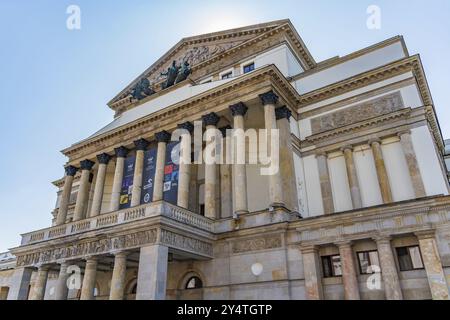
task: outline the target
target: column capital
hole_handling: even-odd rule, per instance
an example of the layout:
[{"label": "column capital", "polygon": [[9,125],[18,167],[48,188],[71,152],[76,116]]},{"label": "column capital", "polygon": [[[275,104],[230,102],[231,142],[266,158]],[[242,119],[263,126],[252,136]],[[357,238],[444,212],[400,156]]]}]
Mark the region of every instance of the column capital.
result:
[{"label": "column capital", "polygon": [[223,137],[226,137],[227,133],[227,130],[232,130],[232,127],[229,125],[226,126],[221,128],[219,128],[219,129]]},{"label": "column capital", "polygon": [[102,154],[97,155],[97,159],[100,164],[108,164],[109,160],[110,162],[111,157],[110,155],[106,153],[102,153]]},{"label": "column capital", "polygon": [[372,146],[372,145],[376,143],[381,144],[381,139],[377,138],[373,138],[369,140],[368,143],[368,144]]},{"label": "column capital", "polygon": [[415,232],[414,234],[419,240],[426,239],[435,239],[435,230],[433,229],[431,230],[426,230]]},{"label": "column capital", "polygon": [[69,165],[65,167],[65,172],[67,176],[75,176],[75,175],[78,170],[79,169],[71,165]]},{"label": "column capital", "polygon": [[119,147],[114,149],[116,157],[121,158],[125,158],[127,155],[129,151],[130,150],[125,147],[121,146]]},{"label": "column capital", "polygon": [[212,112],[208,114],[202,116],[202,121],[205,126],[217,126],[218,122],[219,122],[220,118],[216,113]]},{"label": "column capital", "polygon": [[327,158],[328,156],[327,152],[325,151],[319,151],[315,153],[315,157],[317,158],[319,157],[323,157]]},{"label": "column capital", "polygon": [[87,256],[83,259],[86,261],[86,264],[94,263],[98,262],[99,259],[98,256]]},{"label": "column capital", "polygon": [[276,120],[286,119],[289,120],[292,115],[292,113],[290,109],[286,106],[282,106],[275,109]]},{"label": "column capital", "polygon": [[142,138],[135,141],[134,142],[136,149],[136,150],[140,151],[144,151],[148,146],[149,142],[146,140]]},{"label": "column capital", "polygon": [[128,251],[120,250],[119,251],[115,251],[111,253],[116,257],[120,257],[118,258],[122,257],[124,258],[128,256],[129,254],[129,252]]},{"label": "column capital", "polygon": [[235,104],[229,106],[229,108],[231,111],[233,117],[236,116],[244,116],[247,112],[248,108],[243,102],[239,102]]},{"label": "column capital", "polygon": [[402,136],[408,134],[406,135],[410,135],[411,134],[411,130],[407,129],[405,130],[399,131],[397,134],[397,135],[400,139]]},{"label": "column capital", "polygon": [[95,163],[96,162],[90,161],[92,160],[85,159],[80,162],[80,166],[81,170],[91,170]]},{"label": "column capital", "polygon": [[392,239],[393,238],[389,235],[386,235],[380,234],[372,237],[373,240],[377,243],[390,243]]},{"label": "column capital", "polygon": [[156,140],[158,143],[161,142],[167,143],[169,142],[171,138],[171,134],[168,132],[164,130],[163,131],[157,132],[155,135]]},{"label": "column capital", "polygon": [[339,240],[333,243],[335,244],[335,245],[339,247],[351,247],[353,245],[353,241],[349,240]]},{"label": "column capital", "polygon": [[176,126],[180,129],[183,129],[189,131],[187,132],[192,133],[194,129],[194,125],[190,122],[185,122],[180,124],[179,124]]},{"label": "column capital", "polygon": [[354,149],[352,145],[346,145],[340,148],[341,153],[342,152],[345,152],[346,150],[353,151],[353,149]]},{"label": "column capital", "polygon": [[316,245],[300,245],[300,250],[302,254],[313,253],[318,253],[319,249],[320,248]]},{"label": "column capital", "polygon": [[273,104],[274,106],[278,101],[279,97],[271,90],[271,91],[259,95],[259,97],[263,105]]}]

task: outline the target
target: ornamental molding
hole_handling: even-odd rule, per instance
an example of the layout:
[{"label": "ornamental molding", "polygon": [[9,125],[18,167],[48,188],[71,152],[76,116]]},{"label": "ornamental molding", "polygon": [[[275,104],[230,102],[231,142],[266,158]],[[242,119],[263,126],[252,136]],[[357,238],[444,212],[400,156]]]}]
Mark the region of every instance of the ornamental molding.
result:
[{"label": "ornamental molding", "polygon": [[412,71],[416,79],[424,104],[429,105],[433,103],[426,79],[419,55],[415,55],[410,57],[394,62],[382,67],[366,72],[360,74],[325,87],[312,91],[301,96],[301,100],[299,104],[299,108],[303,108],[309,105],[346,93],[401,74],[410,71]]},{"label": "ornamental molding", "polygon": [[118,251],[137,249],[143,246],[155,244],[159,244],[206,257],[212,257],[213,253],[213,248],[212,243],[207,242],[171,231],[157,228],[153,228],[148,230],[140,231],[117,236],[109,236],[95,239],[75,241],[65,245],[54,245],[50,248],[40,249],[25,253],[17,253],[17,267],[32,266],[43,264],[57,263],[63,260],[73,260],[86,258],[88,256],[92,257],[111,254]]},{"label": "ornamental molding", "polygon": [[[113,130],[92,138],[83,141],[63,150],[62,153],[70,158],[70,162],[74,162],[78,159],[85,157],[93,153],[106,152],[110,152],[113,148],[123,144],[125,135],[127,140],[131,140],[135,138],[154,135],[153,131],[157,131],[154,127],[155,123],[161,123],[161,120],[166,119],[171,120],[171,127],[164,127],[158,126],[158,131],[175,129],[178,120],[173,116],[182,114],[182,112],[188,112],[192,115],[201,110],[192,110],[198,106],[204,110],[208,110],[207,106],[208,102],[212,106],[222,106],[224,110],[231,104],[239,102],[240,98],[237,93],[242,90],[242,95],[253,94],[258,94],[258,87],[265,88],[260,90],[266,90],[272,88],[279,96],[281,100],[289,106],[295,106],[301,98],[297,92],[281,73],[275,65],[270,65],[248,74],[244,75],[204,93],[193,97],[136,120]],[[85,150],[90,148],[93,150]]]},{"label": "ornamental molding", "polygon": [[262,237],[257,237],[246,239],[240,239],[232,242],[231,245],[232,249],[232,253],[236,254],[249,252],[256,251],[272,249],[281,248],[283,245],[282,238],[280,234],[274,235],[269,235]]}]

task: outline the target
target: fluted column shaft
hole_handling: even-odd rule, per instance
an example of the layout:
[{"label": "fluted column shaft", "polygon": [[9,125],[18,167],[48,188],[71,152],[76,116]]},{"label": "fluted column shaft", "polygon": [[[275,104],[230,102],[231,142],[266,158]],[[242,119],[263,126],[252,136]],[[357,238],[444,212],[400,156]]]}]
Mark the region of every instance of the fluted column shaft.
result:
[{"label": "fluted column shaft", "polygon": [[[220,118],[215,114],[215,113],[211,113],[202,117],[203,122],[206,127],[206,138],[207,144],[205,150],[205,197],[205,216],[209,218],[214,219],[218,218],[216,210],[216,182],[217,178],[216,173],[217,173],[216,160],[218,141],[219,138],[216,133],[217,129],[216,126]],[[213,150],[215,152],[207,152]]]},{"label": "fluted column shaft", "polygon": [[94,294],[96,279],[97,268],[98,262],[97,258],[87,258],[86,263],[83,280],[81,291],[80,301],[81,300],[93,300],[94,298]]},{"label": "fluted column shaft", "polygon": [[67,216],[68,208],[73,185],[74,175],[76,174],[77,168],[68,165],[65,169],[66,173],[63,190],[61,195],[58,213],[56,220],[56,225],[61,225],[65,224]]},{"label": "fluted column shaft", "polygon": [[[230,106],[230,108],[233,118],[233,122],[234,132],[233,136],[234,146],[234,169],[233,173],[234,175],[234,187],[235,213],[238,214],[248,213],[247,190],[247,186],[246,163],[239,163],[238,159],[243,157],[245,159],[245,140],[243,136],[241,138],[237,137],[241,134],[244,135],[245,126],[244,123],[244,116],[248,109],[243,103],[238,103],[238,104]],[[243,155],[239,153],[244,153]]]},{"label": "fluted column shaft", "polygon": [[417,198],[421,198],[426,196],[426,193],[421,174],[412,142],[411,134],[408,130],[407,132],[402,132],[398,135],[400,139],[400,144],[401,142],[403,152],[405,157],[410,175],[416,199]]},{"label": "fluted column shaft", "polygon": [[124,294],[125,278],[126,274],[127,252],[120,252],[115,255],[114,266],[112,278],[111,283],[110,295],[109,300],[123,300]]},{"label": "fluted column shaft", "polygon": [[70,275],[67,272],[68,263],[64,262],[60,264],[60,269],[58,278],[56,283],[55,292],[55,300],[67,300],[68,294],[68,290],[67,281]]},{"label": "fluted column shaft", "polygon": [[99,162],[98,169],[95,186],[94,190],[94,194],[91,208],[90,217],[93,217],[99,215],[101,211],[102,201],[103,197],[106,174],[107,165],[110,159],[109,155],[104,153],[97,156]]},{"label": "fluted column shaft", "polygon": [[131,201],[130,206],[132,207],[140,205],[142,186],[143,171],[144,163],[144,152],[148,145],[148,141],[141,139],[134,142],[136,147],[136,155],[132,190]]},{"label": "fluted column shaft", "polygon": [[323,295],[322,280],[319,261],[319,257],[318,253],[317,248],[313,247],[306,247],[301,249],[305,280],[305,292],[307,300],[321,300],[324,298]]},{"label": "fluted column shaft", "polygon": [[330,214],[335,212],[333,200],[332,189],[329,173],[328,164],[328,159],[326,153],[318,153],[316,157],[318,168],[320,184],[324,214]]},{"label": "fluted column shaft", "polygon": [[362,208],[362,201],[359,183],[353,157],[353,149],[350,147],[344,147],[343,150],[345,161],[347,174],[352,201],[353,209],[357,209]]},{"label": "fluted column shaft", "polygon": [[[279,157],[279,150],[272,150],[272,130],[277,130],[276,118],[275,111],[275,106],[278,100],[278,98],[273,92],[269,92],[259,96],[264,107],[264,115],[266,134],[266,142],[267,154],[272,157]],[[273,207],[285,206],[284,205],[282,190],[282,184],[279,167],[275,172],[269,175],[269,191],[270,205]]]},{"label": "fluted column shaft", "polygon": [[167,131],[162,131],[156,134],[156,138],[158,142],[157,147],[157,157],[156,162],[154,183],[153,196],[153,201],[159,201],[163,199],[163,190],[164,172],[164,168],[166,159],[166,155],[167,143],[170,139],[170,135]]},{"label": "fluted column shaft", "polygon": [[178,125],[179,129],[185,129],[185,132],[181,134],[180,143],[180,147],[181,153],[180,157],[179,172],[178,188],[177,199],[177,205],[183,208],[188,209],[189,203],[189,186],[190,182],[191,154],[191,133],[193,130],[193,125],[188,122]]},{"label": "fluted column shaft", "polygon": [[223,137],[222,142],[222,163],[220,166],[220,190],[221,212],[221,218],[232,217],[232,175],[231,164],[229,164],[229,155],[227,155],[227,148],[230,148],[230,137],[225,134],[227,130],[232,128],[229,126],[220,129]]},{"label": "fluted column shaft", "polygon": [[348,242],[338,244],[341,262],[344,290],[345,300],[360,300],[359,285],[358,283],[356,267],[353,255],[352,245]]},{"label": "fluted column shaft", "polygon": [[419,245],[430,288],[433,300],[450,300],[448,285],[446,279],[445,273],[444,273],[435,237],[434,232],[425,231],[416,233],[416,235],[419,241]]},{"label": "fluted column shaft", "polygon": [[387,300],[402,300],[403,298],[402,291],[398,274],[393,252],[392,249],[390,239],[389,237],[385,237],[381,238],[377,238],[375,239],[377,246],[378,253],[380,262],[381,274],[383,279],[386,297]]},{"label": "fluted column shaft", "polygon": [[120,204],[120,197],[123,179],[124,169],[125,158],[128,153],[128,149],[123,147],[115,148],[116,159],[115,170],[112,189],[110,207],[110,212],[119,210]]},{"label": "fluted column shaft", "polygon": [[88,203],[88,197],[90,182],[90,171],[95,163],[89,160],[85,160],[80,163],[81,165],[81,175],[77,198],[74,212],[74,216],[73,221],[78,221],[84,219],[86,216],[87,207]]},{"label": "fluted column shaft", "polygon": [[388,175],[386,169],[384,160],[381,148],[381,142],[378,140],[374,140],[369,142],[371,146],[375,164],[378,180],[379,185],[382,197],[383,203],[389,203],[393,202],[391,189],[390,187]]},{"label": "fluted column shaft", "polygon": [[43,300],[44,298],[47,281],[48,277],[49,267],[47,266],[42,266],[38,268],[37,276],[34,284],[31,289],[30,300]]}]

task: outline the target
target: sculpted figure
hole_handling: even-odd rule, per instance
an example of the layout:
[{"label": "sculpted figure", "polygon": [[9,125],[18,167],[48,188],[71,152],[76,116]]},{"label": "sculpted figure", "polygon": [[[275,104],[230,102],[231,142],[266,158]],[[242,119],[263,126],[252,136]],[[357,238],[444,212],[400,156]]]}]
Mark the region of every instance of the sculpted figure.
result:
[{"label": "sculpted figure", "polygon": [[132,90],[132,95],[134,99],[140,100],[146,97],[155,93],[155,92],[150,86],[150,82],[146,77],[138,82]]},{"label": "sculpted figure", "polygon": [[162,76],[166,76],[166,82],[162,84],[162,89],[165,89],[173,85],[174,84],[180,68],[176,65],[176,61],[174,60],[172,63],[172,64],[165,73],[161,73]]},{"label": "sculpted figure", "polygon": [[178,83],[184,80],[188,77],[191,72],[191,70],[188,61],[185,61],[181,67],[176,78],[175,83]]}]

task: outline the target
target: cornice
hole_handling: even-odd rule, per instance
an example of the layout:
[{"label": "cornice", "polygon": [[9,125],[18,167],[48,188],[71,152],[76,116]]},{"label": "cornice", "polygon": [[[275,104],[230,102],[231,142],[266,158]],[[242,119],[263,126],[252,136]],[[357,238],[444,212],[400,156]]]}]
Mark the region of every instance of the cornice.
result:
[{"label": "cornice", "polygon": [[433,103],[426,80],[421,61],[419,56],[417,55],[411,57],[405,58],[386,65],[360,74],[325,87],[313,91],[302,95],[299,107],[300,108],[325,100],[329,98],[343,94],[360,88],[404,73],[410,71],[412,71],[416,79],[422,98],[424,105],[430,105]]},{"label": "cornice", "polygon": [[[83,149],[94,145],[98,145],[100,149],[96,152],[106,152],[106,147],[113,147],[113,145],[108,146],[108,141],[116,136],[129,135],[134,131],[137,139],[144,128],[153,123],[165,118],[171,118],[173,115],[185,110],[192,108],[197,105],[202,105],[225,94],[235,91],[252,83],[258,83],[262,81],[267,80],[277,92],[281,100],[293,109],[295,114],[295,106],[299,103],[300,97],[297,92],[281,73],[275,65],[270,65],[263,68],[254,71],[254,72],[243,75],[231,81],[209,90],[203,93],[180,102],[115,129],[100,135],[87,139],[75,144],[70,147],[60,151],[70,158]],[[231,103],[240,101],[230,101]]]}]

